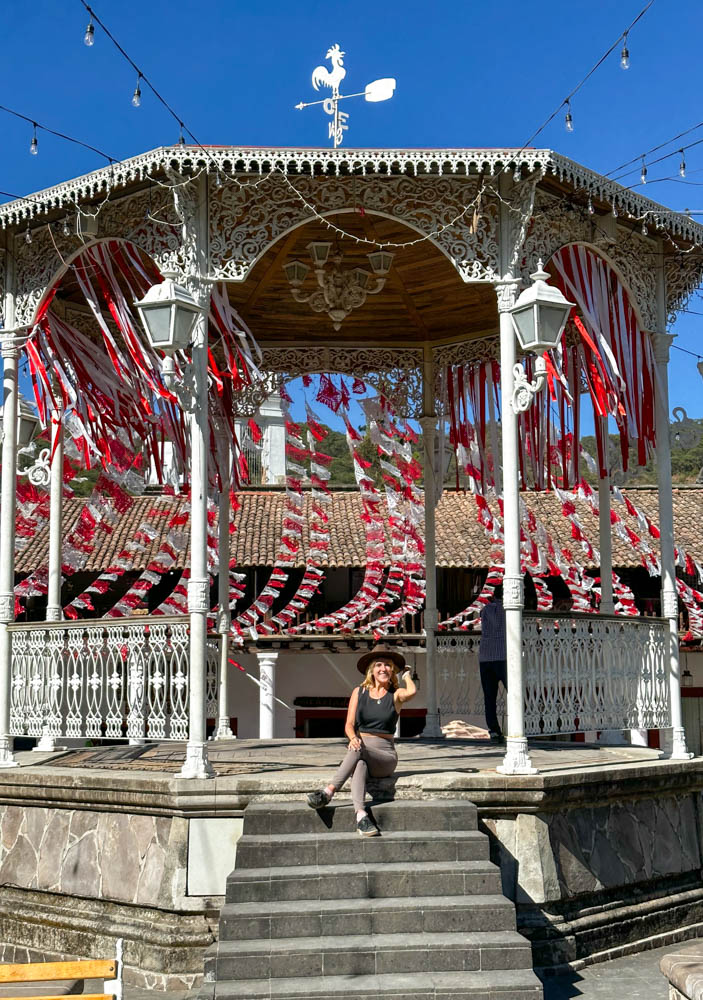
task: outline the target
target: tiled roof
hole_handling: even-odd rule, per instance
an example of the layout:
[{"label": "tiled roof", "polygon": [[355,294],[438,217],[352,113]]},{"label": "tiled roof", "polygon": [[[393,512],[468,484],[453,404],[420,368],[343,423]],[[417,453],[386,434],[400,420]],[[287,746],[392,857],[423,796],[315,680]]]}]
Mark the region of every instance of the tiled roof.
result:
[{"label": "tiled roof", "polygon": [[[490,547],[485,532],[476,520],[477,508],[471,494],[444,491],[436,516],[437,546],[437,566],[487,568],[490,558]],[[240,494],[241,507],[236,516],[237,531],[232,537],[232,553],[239,566],[271,565],[276,557],[284,514],[285,494],[281,491],[248,491]],[[156,554],[165,535],[169,517],[155,514],[158,510],[175,512],[182,501],[170,497],[146,496],[138,498],[110,533],[96,531],[95,547],[86,564],[86,570],[96,572],[105,569],[132,538],[142,522],[148,521],[158,529],[157,537],[145,551],[135,554],[134,569],[143,569]],[[353,491],[333,492],[330,507],[330,543],[326,564],[330,567],[361,567],[365,561],[365,540],[359,495]],[[698,561],[703,561],[703,487],[674,488],[675,533],[677,542]],[[570,522],[562,516],[559,500],[554,494],[526,494],[524,499],[549,532],[559,547],[568,546],[580,561],[588,564],[577,543],[572,540]],[[27,573],[46,563],[48,544],[48,526],[44,525],[17,560],[17,573]],[[652,487],[632,490],[628,494],[633,503],[658,524],[658,490]],[[613,562],[616,567],[640,565],[639,556],[613,533]],[[585,503],[577,502],[577,513],[584,530],[595,548],[599,548],[598,523]],[[75,499],[64,502],[64,538],[69,536],[84,501]],[[613,508],[638,535],[643,533],[622,505],[614,501]],[[306,494],[304,541],[298,561],[299,565],[304,564],[308,538],[307,520],[311,496]],[[187,550],[181,553],[175,568],[182,568],[187,560]],[[653,538],[646,538],[655,553],[659,544]]]}]

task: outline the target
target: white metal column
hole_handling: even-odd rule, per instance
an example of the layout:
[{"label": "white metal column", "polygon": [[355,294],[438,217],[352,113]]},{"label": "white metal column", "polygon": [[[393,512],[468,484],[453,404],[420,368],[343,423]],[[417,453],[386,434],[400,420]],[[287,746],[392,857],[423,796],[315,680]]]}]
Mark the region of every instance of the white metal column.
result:
[{"label": "white metal column", "polygon": [[48,574],[48,587],[46,617],[46,621],[58,621],[62,619],[61,588],[62,539],[63,455],[63,426],[61,411],[53,411],[51,418],[52,423],[51,444],[52,451],[51,466],[50,494],[49,547]]},{"label": "white metal column", "polygon": [[657,296],[659,331],[652,334],[657,369],[656,402],[656,455],[659,513],[662,616],[669,620],[669,646],[667,658],[672,736],[670,755],[672,759],[687,759],[693,755],[687,751],[683,722],[680,685],[680,668],[678,626],[678,598],[676,588],[670,434],[668,391],[668,366],[670,346],[674,337],[666,333],[666,300],[663,261],[663,256],[659,259]]},{"label": "white metal column", "polygon": [[215,776],[207,757],[206,727],[207,621],[210,589],[207,566],[207,509],[209,433],[208,420],[207,333],[210,289],[204,282],[208,265],[208,226],[207,177],[203,175],[197,180],[199,197],[195,218],[184,228],[193,227],[192,237],[195,249],[195,274],[190,275],[191,289],[199,300],[203,310],[195,322],[191,360],[194,388],[190,425],[191,453],[191,533],[190,542],[191,566],[188,584],[188,609],[190,621],[189,730],[185,761],[180,774],[186,778],[206,778]]},{"label": "white metal column", "polygon": [[276,649],[256,652],[259,665],[259,739],[273,739],[275,730],[275,676],[278,653]]},{"label": "white metal column", "polygon": [[[13,331],[9,330],[2,333],[3,383],[3,424],[2,471],[0,501],[0,767],[18,766],[13,754],[13,741],[10,735],[10,708],[12,669],[12,636],[7,627],[14,620],[15,530],[16,500],[17,423],[18,397],[17,374],[18,349]],[[5,314],[11,324],[14,319],[14,297],[8,293]]]},{"label": "white metal column", "polygon": [[[601,432],[604,443],[605,461],[605,477],[599,478],[598,491],[599,513],[599,538],[600,560],[601,593],[600,610],[602,614],[614,614],[612,563],[611,489],[609,461],[609,446],[608,423],[607,417],[601,417]],[[578,441],[574,444],[578,448]]]},{"label": "white metal column", "polygon": [[424,620],[426,661],[426,721],[422,736],[436,740],[443,737],[438,708],[436,666],[436,636],[438,621],[436,575],[436,527],[435,520],[436,491],[434,462],[436,429],[434,370],[431,348],[427,345],[423,370],[423,415],[420,419],[423,437],[425,544],[426,594]]},{"label": "white metal column", "polygon": [[[218,632],[220,636],[220,659],[218,701],[218,722],[215,739],[233,739],[233,734],[230,726],[229,715],[229,633],[231,625],[231,615],[229,607],[229,570],[230,548],[229,521],[230,515],[229,478],[225,479],[225,471],[222,472],[222,489],[219,500],[218,547],[219,566],[218,587]],[[231,458],[230,449],[226,444],[222,455],[227,459],[223,464],[229,475]]]},{"label": "white metal column", "polygon": [[519,476],[518,455],[518,418],[513,406],[514,367],[516,360],[516,338],[510,309],[514,303],[517,283],[509,274],[496,287],[498,302],[500,330],[501,408],[504,522],[504,566],[503,599],[506,620],[507,702],[506,752],[502,763],[497,770],[505,774],[529,774],[536,773],[529,756],[524,723],[524,703],[525,691],[522,643],[522,616],[524,604],[524,589],[520,551]]}]

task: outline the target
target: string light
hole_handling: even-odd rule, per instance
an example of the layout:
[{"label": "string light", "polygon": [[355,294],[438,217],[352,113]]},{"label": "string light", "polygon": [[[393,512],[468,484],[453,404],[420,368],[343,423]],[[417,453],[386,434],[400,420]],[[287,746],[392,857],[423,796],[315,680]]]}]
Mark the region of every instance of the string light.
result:
[{"label": "string light", "polygon": [[33,135],[30,143],[30,147],[29,151],[31,155],[38,155],[38,141],[36,132],[37,124],[33,122]]},{"label": "string light", "polygon": [[679,174],[681,178],[685,178],[686,174],[686,165],[684,153],[684,149],[680,149],[681,159],[679,167]]},{"label": "string light", "polygon": [[92,16],[91,16],[88,24],[85,31],[84,38],[84,44],[88,47],[92,47],[94,44],[94,26]]},{"label": "string light", "polygon": [[68,215],[64,218],[62,230],[63,235],[67,237],[71,235],[71,229],[69,224]]},{"label": "string light", "polygon": [[643,185],[647,183],[647,167],[644,160],[644,157],[642,157],[641,174],[640,173],[641,181]]},{"label": "string light", "polygon": [[626,31],[623,36],[623,44],[620,61],[620,65],[623,70],[628,70],[630,67],[630,55],[627,43],[628,34]]},{"label": "string light", "polygon": [[615,201],[613,201],[612,205],[611,214],[613,218],[618,218],[618,212],[617,207]]},{"label": "string light", "polygon": [[572,133],[574,130],[571,108],[570,100],[567,99],[566,104],[565,124],[565,128],[568,133]]},{"label": "string light", "polygon": [[591,194],[589,191],[588,197],[587,210],[589,215],[594,215],[594,208]]},{"label": "string light", "polygon": [[29,222],[28,222],[24,238],[27,245],[32,243],[32,236],[31,231],[29,226]]},{"label": "string light", "polygon": [[646,221],[643,219],[642,223],[641,232],[644,237],[648,234],[648,228],[646,224]]},{"label": "string light", "polygon": [[141,73],[139,73],[137,79],[135,89],[132,98],[131,102],[133,107],[139,108],[141,104],[141,91],[140,87]]}]

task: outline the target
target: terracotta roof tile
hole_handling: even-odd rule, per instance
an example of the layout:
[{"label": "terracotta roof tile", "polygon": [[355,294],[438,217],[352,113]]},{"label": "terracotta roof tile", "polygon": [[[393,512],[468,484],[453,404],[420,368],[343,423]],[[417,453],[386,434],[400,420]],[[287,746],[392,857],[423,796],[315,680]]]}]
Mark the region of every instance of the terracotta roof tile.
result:
[{"label": "terracotta roof tile", "polygon": [[[237,530],[232,537],[232,554],[239,566],[271,565],[277,554],[285,505],[285,494],[281,491],[248,491],[239,495],[241,507],[236,517]],[[443,494],[437,513],[437,565],[441,567],[488,567],[491,547],[485,533],[476,520],[477,509],[472,495],[448,491]],[[96,532],[96,545],[86,565],[86,570],[97,572],[106,568],[134,535],[140,524],[147,519],[158,529],[157,536],[145,552],[135,554],[134,569],[142,570],[155,555],[166,533],[168,516],[150,516],[155,510],[176,511],[181,501],[172,497],[146,496],[138,498],[110,533]],[[362,567],[365,562],[365,541],[359,495],[353,491],[333,492],[329,507],[330,525],[330,543],[326,563],[330,567]],[[677,542],[698,561],[703,561],[703,492],[702,488],[674,488],[675,531]],[[546,527],[559,547],[569,546],[580,561],[588,565],[576,542],[572,541],[570,522],[562,515],[560,502],[554,494],[525,494],[526,502]],[[19,556],[16,570],[23,575],[46,563],[48,547],[48,526],[44,525]],[[658,524],[658,490],[652,487],[630,490],[628,494],[633,503]],[[613,533],[613,562],[616,567],[639,566],[639,555]],[[577,515],[594,547],[598,549],[598,522],[585,503],[577,502]],[[69,536],[84,500],[73,499],[64,502],[64,538]],[[311,496],[305,494],[306,522],[298,565],[304,565],[308,539],[307,519],[310,511]],[[623,505],[614,502],[614,509],[635,532],[643,534]],[[187,549],[179,555],[176,568],[183,568],[187,559]],[[646,538],[655,553],[658,547],[657,540]]]}]

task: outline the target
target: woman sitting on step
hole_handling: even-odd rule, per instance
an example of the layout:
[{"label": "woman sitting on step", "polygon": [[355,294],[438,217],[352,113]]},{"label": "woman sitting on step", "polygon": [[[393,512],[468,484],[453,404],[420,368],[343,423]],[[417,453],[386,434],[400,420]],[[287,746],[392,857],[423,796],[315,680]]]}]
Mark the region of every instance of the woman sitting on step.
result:
[{"label": "woman sitting on step", "polygon": [[398,687],[398,672],[405,668],[405,659],[398,651],[377,646],[358,660],[357,669],[366,676],[361,685],[351,693],[344,730],[349,740],[348,751],[332,781],[324,788],[310,793],[307,802],[313,809],[320,809],[328,805],[334,795],[351,775],[351,796],[356,815],[358,833],[363,837],[378,836],[379,831],[365,810],[366,781],[369,774],[375,778],[388,777],[394,773],[398,760],[394,740],[397,721],[402,705],[414,697],[417,691],[410,669],[405,669],[402,678],[406,687]]}]

